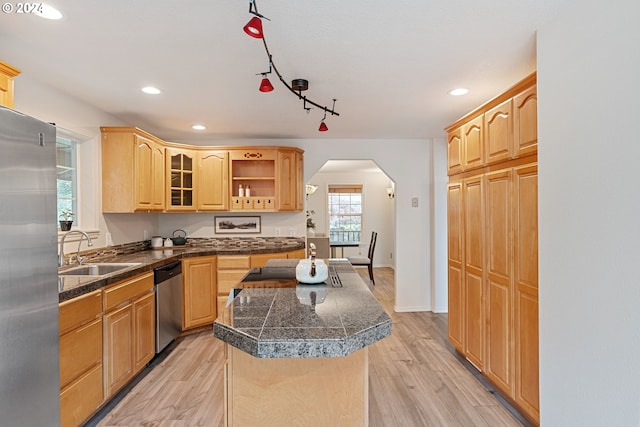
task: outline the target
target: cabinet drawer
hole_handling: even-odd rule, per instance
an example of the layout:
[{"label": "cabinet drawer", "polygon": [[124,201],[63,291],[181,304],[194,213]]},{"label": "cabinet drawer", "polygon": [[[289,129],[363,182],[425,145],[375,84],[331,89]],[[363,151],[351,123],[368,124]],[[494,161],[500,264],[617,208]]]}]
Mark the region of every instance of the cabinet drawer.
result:
[{"label": "cabinet drawer", "polygon": [[93,320],[101,316],[102,310],[102,290],[97,290],[88,294],[61,303],[59,307],[59,329],[61,335],[75,328]]},{"label": "cabinet drawer", "polygon": [[99,364],[60,392],[60,410],[61,414],[60,425],[63,427],[73,427],[81,425],[103,402],[102,383],[102,365]]},{"label": "cabinet drawer", "polygon": [[102,317],[87,325],[60,336],[60,381],[62,388],[94,365],[101,362],[102,358]]},{"label": "cabinet drawer", "polygon": [[251,255],[251,268],[260,268],[264,266],[266,262],[270,259],[287,259],[287,253],[268,253],[266,254],[261,254]]},{"label": "cabinet drawer", "polygon": [[154,286],[153,281],[153,273],[149,272],[125,281],[114,284],[104,290],[104,310],[107,311],[118,306],[123,303],[131,301],[140,295],[152,291]]},{"label": "cabinet drawer", "polygon": [[237,285],[243,277],[247,274],[247,270],[223,270],[217,272],[217,276],[218,294],[227,295],[233,287],[237,287]]},{"label": "cabinet drawer", "polygon": [[217,266],[218,270],[231,269],[240,269],[244,268],[249,269],[251,264],[249,255],[242,255],[238,256],[236,255],[232,256],[226,255],[218,255],[218,262]]}]

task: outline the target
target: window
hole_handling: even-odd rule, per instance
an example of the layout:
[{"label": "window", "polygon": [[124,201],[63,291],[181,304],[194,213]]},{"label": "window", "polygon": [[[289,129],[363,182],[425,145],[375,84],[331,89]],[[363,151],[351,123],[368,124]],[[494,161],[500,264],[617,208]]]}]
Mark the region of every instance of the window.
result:
[{"label": "window", "polygon": [[330,242],[349,242],[360,243],[362,228],[362,185],[329,185],[328,200]]},{"label": "window", "polygon": [[56,142],[57,184],[57,209],[58,219],[63,219],[62,211],[67,211],[73,214],[72,218],[68,218],[77,222],[77,177],[76,142],[62,136],[58,136]]}]

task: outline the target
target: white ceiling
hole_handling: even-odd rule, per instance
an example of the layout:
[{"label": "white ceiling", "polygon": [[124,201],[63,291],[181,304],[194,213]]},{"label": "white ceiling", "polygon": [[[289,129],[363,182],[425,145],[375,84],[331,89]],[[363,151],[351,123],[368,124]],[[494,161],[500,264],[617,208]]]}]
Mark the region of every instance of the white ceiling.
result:
[{"label": "white ceiling", "polygon": [[[192,0],[188,1],[126,0],[50,0],[65,15],[61,21],[49,21],[29,14],[0,14],[0,59],[22,70],[23,74],[52,86],[144,130],[170,141],[270,138],[312,139],[317,138],[423,138],[445,136],[442,128],[535,70],[535,30],[553,15],[562,0],[371,0],[364,2],[338,0],[308,1],[256,0],[260,12],[272,20],[263,22],[265,35],[276,66],[285,79],[304,78],[310,81],[306,97],[329,108],[334,97],[340,117],[327,117],[328,132],[320,133],[317,129],[324,112],[316,108],[305,114],[301,102],[272,75],[273,93],[259,93],[260,72],[268,70],[268,60],[261,41],[247,36],[241,29],[250,18],[248,0]],[[452,97],[446,92],[461,85],[472,91],[464,97]],[[158,86],[163,93],[153,97],[140,92],[141,86]],[[195,132],[189,127],[196,122],[207,125],[207,131]]]}]

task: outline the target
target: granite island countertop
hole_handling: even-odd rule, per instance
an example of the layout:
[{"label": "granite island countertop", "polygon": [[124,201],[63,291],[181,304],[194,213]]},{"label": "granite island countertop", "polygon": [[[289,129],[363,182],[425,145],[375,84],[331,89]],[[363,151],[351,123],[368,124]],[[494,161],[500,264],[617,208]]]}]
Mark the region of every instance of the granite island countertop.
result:
[{"label": "granite island countertop", "polygon": [[257,238],[189,238],[187,245],[170,247],[159,249],[150,249],[149,245],[129,244],[126,248],[118,247],[107,247],[82,253],[89,256],[85,264],[98,263],[135,263],[135,265],[112,274],[101,276],[58,276],[58,282],[59,302],[63,302],[125,279],[150,271],[156,268],[177,260],[192,257],[215,255],[245,255],[287,252],[305,248],[305,239],[294,237],[275,238],[265,237]]},{"label": "granite island countertop", "polygon": [[[337,283],[329,279],[326,284],[314,285],[295,285],[295,260],[270,260],[264,268],[251,270],[244,280],[252,282],[251,287],[262,280],[266,287],[237,289],[224,311],[214,323],[214,336],[251,355],[260,358],[317,358],[346,356],[391,335],[391,320],[374,296],[349,262],[345,260],[333,259],[328,261],[331,275],[338,278]],[[275,281],[280,281],[279,285],[295,287],[267,287]]]}]

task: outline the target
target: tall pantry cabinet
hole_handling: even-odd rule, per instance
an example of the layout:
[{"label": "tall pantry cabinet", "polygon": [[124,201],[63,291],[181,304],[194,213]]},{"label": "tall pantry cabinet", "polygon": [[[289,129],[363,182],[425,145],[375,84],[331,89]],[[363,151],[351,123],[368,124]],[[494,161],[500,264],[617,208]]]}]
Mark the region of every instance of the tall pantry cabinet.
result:
[{"label": "tall pantry cabinet", "polygon": [[448,126],[448,269],[449,291],[449,338],[453,345],[532,421],[539,423],[538,316],[537,147],[537,110],[536,77],[535,72],[505,92]]}]

